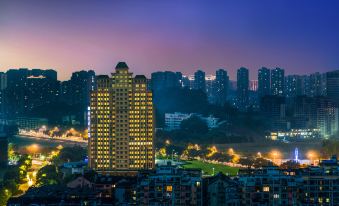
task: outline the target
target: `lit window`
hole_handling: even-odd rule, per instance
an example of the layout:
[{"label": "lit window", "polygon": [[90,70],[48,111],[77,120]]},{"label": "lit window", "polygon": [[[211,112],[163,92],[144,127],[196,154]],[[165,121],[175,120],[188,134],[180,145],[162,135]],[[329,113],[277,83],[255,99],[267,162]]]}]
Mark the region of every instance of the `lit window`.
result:
[{"label": "lit window", "polygon": [[168,186],[166,186],[166,191],[168,192],[172,192],[172,186],[170,185]]}]

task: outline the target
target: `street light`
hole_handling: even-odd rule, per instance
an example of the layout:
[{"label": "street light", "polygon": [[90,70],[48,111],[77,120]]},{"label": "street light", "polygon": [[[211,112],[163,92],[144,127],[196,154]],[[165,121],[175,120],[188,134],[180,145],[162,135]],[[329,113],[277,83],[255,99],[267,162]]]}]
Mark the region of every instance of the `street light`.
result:
[{"label": "street light", "polygon": [[236,153],[235,152],[233,148],[229,148],[227,152],[228,154],[228,155],[232,156]]},{"label": "street light", "polygon": [[165,142],[166,145],[170,145],[170,140],[167,139]]},{"label": "street light", "polygon": [[276,160],[278,159],[276,158],[280,158],[281,154],[278,150],[275,150],[271,151],[271,156],[273,159],[273,163],[277,164]]},{"label": "street light", "polygon": [[307,152],[307,157],[310,161],[310,163],[311,161],[314,166],[315,164],[315,159],[317,159],[317,152],[311,150]]}]

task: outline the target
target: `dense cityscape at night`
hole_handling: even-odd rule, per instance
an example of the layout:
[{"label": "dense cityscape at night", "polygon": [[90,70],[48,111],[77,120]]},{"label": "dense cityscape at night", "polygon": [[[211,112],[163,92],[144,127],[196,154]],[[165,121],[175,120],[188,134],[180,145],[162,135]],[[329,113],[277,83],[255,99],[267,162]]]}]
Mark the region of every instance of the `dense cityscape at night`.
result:
[{"label": "dense cityscape at night", "polygon": [[21,1],[1,0],[0,8],[0,206],[97,205],[140,205],[283,206],[334,206],[339,205],[339,62],[338,56],[339,16],[337,2],[303,1],[218,1],[211,3],[200,1],[143,2],[125,1]]}]

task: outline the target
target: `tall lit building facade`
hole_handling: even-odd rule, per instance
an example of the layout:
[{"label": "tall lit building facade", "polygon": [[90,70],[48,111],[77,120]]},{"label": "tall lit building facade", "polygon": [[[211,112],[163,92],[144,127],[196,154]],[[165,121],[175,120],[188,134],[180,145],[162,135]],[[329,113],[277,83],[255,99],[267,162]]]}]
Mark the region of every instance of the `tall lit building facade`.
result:
[{"label": "tall lit building facade", "polygon": [[1,72],[0,73],[0,118],[3,118],[5,115],[5,90],[7,87],[7,75],[5,73]]},{"label": "tall lit building facade", "polygon": [[279,68],[277,68],[271,71],[271,94],[277,96],[283,96],[284,94],[284,84],[285,79],[284,70]]},{"label": "tall lit building facade", "polygon": [[241,68],[237,70],[237,93],[238,107],[240,110],[244,110],[248,107],[249,97],[249,71],[247,68],[241,67]]},{"label": "tall lit building facade", "polygon": [[303,91],[302,77],[298,75],[287,75],[285,79],[285,94],[287,98],[291,98],[302,95],[303,94],[302,89]]},{"label": "tall lit building facade", "polygon": [[215,87],[216,97],[216,104],[220,105],[224,105],[226,103],[228,94],[229,86],[229,77],[226,70],[222,69],[220,69],[216,71]]},{"label": "tall lit building facade", "polygon": [[269,95],[270,95],[271,83],[270,78],[270,69],[266,68],[267,67],[262,67],[262,68],[258,70],[258,94],[259,98]]},{"label": "tall lit building facade", "polygon": [[146,77],[142,75],[133,76],[125,62],[119,62],[116,67],[111,77],[104,75],[97,77],[97,89],[91,93],[89,128],[89,167],[99,172],[122,172],[135,171],[141,169],[154,169],[154,159],[153,136],[154,137],[152,92],[148,90]]},{"label": "tall lit building facade", "polygon": [[204,72],[200,70],[199,70],[194,73],[194,86],[193,88],[197,90],[202,90],[204,92],[206,91],[206,87],[205,72]]},{"label": "tall lit building facade", "polygon": [[329,98],[337,103],[339,103],[339,70],[334,71],[328,72],[326,74],[326,89],[327,97],[329,97]]}]

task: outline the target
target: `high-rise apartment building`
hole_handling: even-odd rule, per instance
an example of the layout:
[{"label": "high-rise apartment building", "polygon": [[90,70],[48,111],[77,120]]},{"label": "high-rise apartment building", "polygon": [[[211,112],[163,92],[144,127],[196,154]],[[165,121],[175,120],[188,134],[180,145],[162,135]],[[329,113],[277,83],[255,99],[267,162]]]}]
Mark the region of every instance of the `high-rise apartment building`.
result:
[{"label": "high-rise apartment building", "polygon": [[262,113],[269,121],[268,123],[270,124],[270,129],[283,131],[287,129],[286,114],[286,102],[285,97],[277,96],[264,96],[261,100],[260,109]]},{"label": "high-rise apartment building", "polygon": [[205,92],[207,96],[209,103],[214,104],[216,101],[216,93],[215,88],[216,90],[215,86],[216,86],[215,84],[216,76],[212,75],[206,75],[205,78]]},{"label": "high-rise apartment building", "polygon": [[0,73],[0,118],[4,117],[5,113],[5,90],[7,87],[7,75],[5,73],[1,72]]},{"label": "high-rise apartment building", "polygon": [[326,75],[326,89],[327,97],[328,97],[332,100],[338,103],[339,103],[339,70],[335,70],[337,71],[327,72]]},{"label": "high-rise apartment building", "polygon": [[259,98],[263,97],[264,96],[270,95],[271,83],[270,79],[271,79],[270,73],[270,69],[263,67],[258,71],[258,94]]},{"label": "high-rise apartment building", "polygon": [[287,75],[285,79],[285,92],[284,92],[287,98],[291,98],[302,95],[303,92],[302,91],[303,89],[302,80],[301,76],[297,75]]},{"label": "high-rise apartment building", "polygon": [[318,73],[314,73],[309,76],[309,90],[307,94],[306,92],[306,95],[314,97],[316,96],[320,96],[324,94],[323,90],[322,81],[322,76],[321,74],[317,72]]},{"label": "high-rise apartment building", "polygon": [[154,158],[153,137],[154,133],[153,120],[153,113],[152,92],[147,89],[147,80],[145,76],[141,75],[133,76],[125,62],[119,62],[111,76],[103,75],[97,77],[97,88],[91,93],[89,127],[89,167],[99,172],[111,172],[134,171],[142,169],[154,169]]},{"label": "high-rise apartment building", "polygon": [[151,87],[153,92],[162,92],[166,89],[173,88],[180,88],[181,86],[181,84],[180,79],[181,81],[180,75],[181,74],[169,71],[160,72],[159,70],[159,72],[155,72],[151,74]]},{"label": "high-rise apartment building", "polygon": [[279,68],[277,68],[271,71],[271,94],[277,96],[283,96],[284,94],[284,83],[285,79],[284,70]]},{"label": "high-rise apartment building", "polygon": [[59,95],[60,82],[57,79],[57,72],[53,70],[48,70],[34,69],[30,70],[25,68],[19,69],[11,69],[6,72],[7,78],[7,87],[5,92],[6,98],[6,112],[10,115],[25,115],[33,110],[38,107],[54,102],[58,99]]},{"label": "high-rise apartment building", "polygon": [[226,70],[222,69],[220,69],[216,71],[215,88],[215,94],[216,104],[220,105],[224,105],[226,103],[228,94],[229,86],[229,77]]},{"label": "high-rise apartment building", "polygon": [[193,89],[200,90],[202,90],[204,93],[206,90],[205,74],[206,73],[200,70],[199,70],[194,73],[194,85]]},{"label": "high-rise apartment building", "polygon": [[237,72],[237,100],[239,109],[243,110],[247,108],[249,99],[249,72],[247,68],[241,67]]}]

